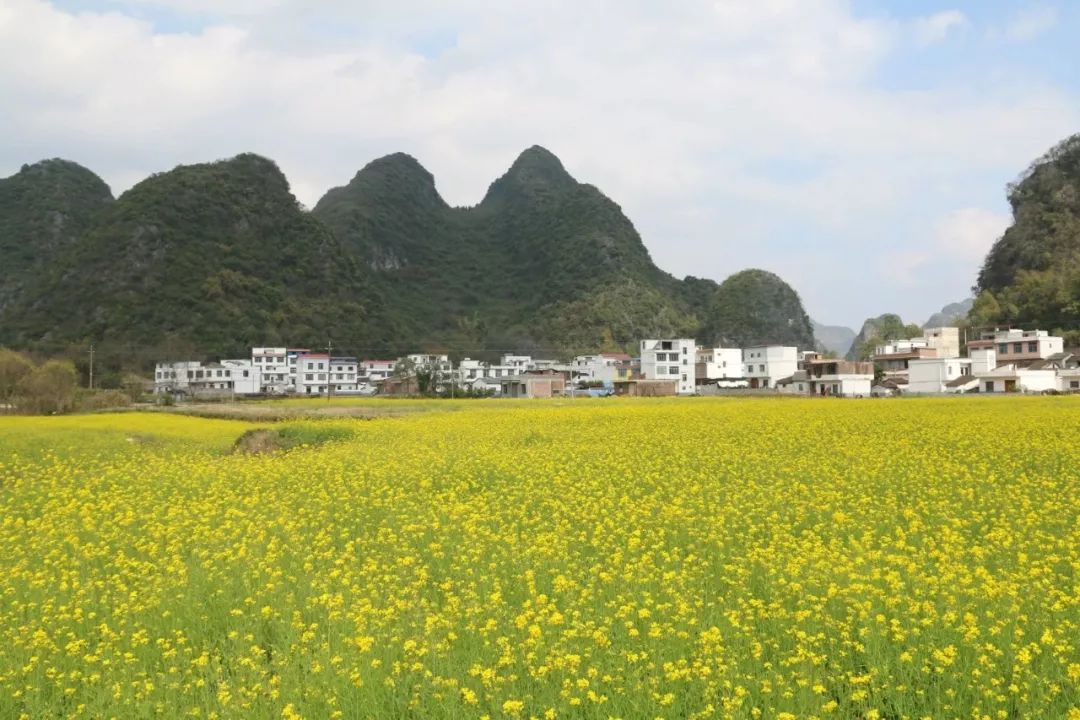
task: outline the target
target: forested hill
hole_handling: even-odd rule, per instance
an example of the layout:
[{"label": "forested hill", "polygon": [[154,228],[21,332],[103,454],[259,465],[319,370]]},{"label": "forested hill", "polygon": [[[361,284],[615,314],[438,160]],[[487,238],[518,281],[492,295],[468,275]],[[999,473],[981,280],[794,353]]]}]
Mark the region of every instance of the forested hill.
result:
[{"label": "forested hill", "polygon": [[1049,330],[1066,334],[1071,342],[1080,341],[1080,135],[1075,135],[1061,143],[1035,162],[1009,189],[1009,201],[1012,207],[1013,223],[989,251],[978,277],[978,295],[970,316],[975,325],[1005,324]]},{"label": "forested hill", "polygon": [[813,347],[812,329],[797,294],[775,275],[759,271],[740,272],[723,283],[695,278],[677,279],[656,267],[630,219],[596,187],[576,181],[551,152],[535,146],[525,151],[474,208],[451,208],[439,195],[433,177],[412,157],[399,153],[370,162],[345,185],[328,191],[311,212],[302,210],[274,162],[250,153],[220,162],[178,167],[142,181],[114,201],[104,183],[90,172],[65,161],[47,161],[0,181],[0,263],[6,269],[0,293],[0,345],[48,349],[85,346],[122,347],[144,364],[152,357],[240,355],[252,344],[285,343],[322,347],[328,338],[347,352],[391,355],[415,348],[478,355],[508,350],[554,353],[591,349],[632,349],[638,339],[650,336],[694,336],[704,343],[784,342]]}]

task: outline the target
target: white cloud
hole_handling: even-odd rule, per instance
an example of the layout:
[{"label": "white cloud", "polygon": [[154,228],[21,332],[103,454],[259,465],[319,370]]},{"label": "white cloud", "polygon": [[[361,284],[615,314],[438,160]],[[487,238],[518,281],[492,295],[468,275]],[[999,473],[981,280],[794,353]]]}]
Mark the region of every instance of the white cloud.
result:
[{"label": "white cloud", "polygon": [[915,23],[915,33],[917,42],[921,45],[925,46],[937,43],[945,40],[951,31],[964,28],[968,25],[968,19],[963,12],[956,10],[949,10],[918,19]]},{"label": "white cloud", "polygon": [[1035,39],[1055,27],[1058,21],[1058,7],[1047,5],[1033,5],[1025,8],[1018,13],[1006,28],[1004,34],[1008,40],[1018,43],[1028,42]]},{"label": "white cloud", "polygon": [[[337,0],[230,0],[214,25],[194,32],[165,32],[121,12],[67,14],[42,0],[7,0],[0,5],[0,134],[0,176],[42,157],[66,156],[88,165],[121,191],[137,178],[175,166],[254,150],[278,161],[300,199],[309,205],[375,157],[398,150],[414,154],[435,176],[440,190],[452,204],[473,204],[522,149],[538,142],[556,152],[575,176],[600,187],[623,207],[664,269],[718,278],[748,265],[781,268],[820,318],[856,311],[843,296],[890,289],[865,269],[877,258],[905,249],[909,217],[985,201],[968,195],[973,179],[990,175],[993,191],[1080,123],[1077,98],[1027,80],[889,91],[875,81],[883,61],[902,51],[909,28],[893,21],[854,17],[846,0],[723,0],[657,4],[640,0],[552,0],[543,4],[463,0],[450,11],[436,0],[404,0],[394,4]],[[176,11],[192,5],[176,0],[153,0]],[[954,32],[957,19],[945,17],[933,26]]]},{"label": "white cloud", "polygon": [[931,259],[930,254],[919,250],[895,250],[884,253],[879,266],[879,271],[881,276],[902,287],[910,287],[921,283],[921,272]]},{"label": "white cloud", "polygon": [[935,227],[934,236],[936,245],[946,253],[958,259],[974,264],[981,263],[989,249],[1011,224],[1011,215],[980,208],[964,208],[953,212],[939,220]]}]

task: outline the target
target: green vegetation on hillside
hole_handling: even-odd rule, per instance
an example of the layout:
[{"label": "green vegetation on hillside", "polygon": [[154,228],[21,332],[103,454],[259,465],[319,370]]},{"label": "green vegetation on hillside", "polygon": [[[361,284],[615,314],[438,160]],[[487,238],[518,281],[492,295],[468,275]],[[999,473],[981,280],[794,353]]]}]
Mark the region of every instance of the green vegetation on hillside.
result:
[{"label": "green vegetation on hillside", "polygon": [[915,324],[905,324],[898,314],[887,313],[874,318],[870,318],[865,321],[859,333],[854,340],[846,356],[850,360],[864,360],[872,356],[877,345],[920,336],[922,332],[921,328]]},{"label": "green vegetation on hillside", "polygon": [[750,269],[734,274],[721,283],[707,306],[702,334],[704,339],[713,344],[732,347],[742,347],[765,344],[794,345],[804,349],[811,349],[815,347],[812,325],[795,291],[774,274],[762,270]]},{"label": "green vegetation on hillside", "polygon": [[1080,341],[1080,134],[1062,142],[1034,163],[1008,190],[1014,218],[1013,224],[992,247],[978,276],[978,299],[970,315],[976,325],[1009,324],[1064,333],[1072,341]]},{"label": "green vegetation on hillside", "polygon": [[[813,348],[812,329],[796,293],[774,275],[760,271],[741,272],[722,284],[696,278],[678,279],[656,267],[636,230],[619,206],[594,187],[574,180],[552,153],[536,146],[525,151],[474,208],[452,208],[441,199],[432,176],[414,158],[398,153],[368,163],[347,185],[330,190],[309,214],[300,207],[274,162],[250,153],[219,162],[179,167],[146,179],[113,202],[104,184],[89,172],[61,160],[36,165],[67,181],[33,185],[30,170],[0,182],[0,207],[15,207],[0,226],[0,259],[21,270],[20,281],[0,288],[0,343],[85,360],[89,343],[96,343],[100,378],[119,380],[125,368],[145,368],[157,358],[244,356],[251,345],[278,344],[324,347],[328,338],[344,351],[387,358],[416,349],[482,357],[513,350],[550,355],[601,348],[632,350],[643,336],[694,336],[706,343],[784,342]],[[47,237],[50,221],[65,231]]]},{"label": "green vegetation on hillside", "polygon": [[4,319],[6,309],[33,283],[35,277],[46,272],[51,261],[81,239],[104,209],[114,201],[108,186],[95,174],[75,163],[58,159],[53,159],[22,167],[18,174],[0,181],[0,306],[0,320]]},{"label": "green vegetation on hillside", "polygon": [[282,342],[322,345],[328,336],[362,337],[376,298],[367,298],[363,272],[330,231],[300,208],[275,164],[256,155],[241,155],[227,161],[182,167],[150,177],[125,193],[99,216],[90,232],[52,257],[49,267],[3,316],[4,341],[31,346],[36,339],[96,342],[107,348],[129,343],[159,356],[196,349],[200,355],[247,354],[249,345]]}]

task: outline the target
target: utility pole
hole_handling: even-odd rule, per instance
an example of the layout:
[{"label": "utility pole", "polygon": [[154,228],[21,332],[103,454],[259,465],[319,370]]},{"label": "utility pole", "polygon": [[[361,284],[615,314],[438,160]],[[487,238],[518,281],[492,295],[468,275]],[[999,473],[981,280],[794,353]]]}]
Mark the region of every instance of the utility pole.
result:
[{"label": "utility pole", "polygon": [[333,378],[332,373],[332,341],[328,338],[327,351],[327,401],[330,402],[333,387],[332,382]]},{"label": "utility pole", "polygon": [[94,346],[91,342],[89,349],[89,389],[93,391],[94,385]]}]

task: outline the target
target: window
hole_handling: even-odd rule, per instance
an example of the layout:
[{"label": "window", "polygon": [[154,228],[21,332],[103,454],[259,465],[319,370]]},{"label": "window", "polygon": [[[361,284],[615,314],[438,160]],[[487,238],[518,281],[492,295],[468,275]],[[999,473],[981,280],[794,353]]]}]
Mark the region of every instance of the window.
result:
[{"label": "window", "polygon": [[682,347],[682,352],[684,355],[687,354],[688,348],[685,346]]},{"label": "window", "polygon": [[324,368],[324,363],[320,362],[318,364],[318,368],[316,369],[323,370]]},{"label": "window", "polygon": [[765,372],[766,368],[767,367],[763,364],[759,365],[759,371],[761,372]]},{"label": "window", "polygon": [[1007,354],[1008,352],[1008,344],[1006,343],[1001,343],[1003,344],[999,344],[998,349],[999,353],[1003,354]]},{"label": "window", "polygon": [[310,362],[309,361],[306,365],[306,369],[310,370],[313,369],[314,369],[314,363]]},{"label": "window", "polygon": [[1023,352],[1023,343],[1018,342],[1013,344],[1013,352],[1018,354]]},{"label": "window", "polygon": [[324,373],[319,373],[318,376],[318,380],[323,381],[327,380],[326,379],[326,374]]},{"label": "window", "polygon": [[683,358],[682,363],[685,367],[688,363],[688,362],[686,358]]},{"label": "window", "polygon": [[1080,389],[1080,381],[1074,380],[1070,382],[1070,389]]},{"label": "window", "polygon": [[672,342],[668,341],[661,341],[661,349],[664,350],[671,350],[672,348]]},{"label": "window", "polygon": [[306,373],[305,376],[305,381],[312,381],[313,379],[313,374],[311,373]]},{"label": "window", "polygon": [[682,374],[681,376],[681,380],[684,382],[688,381],[687,380],[687,376],[686,374]]},{"label": "window", "polygon": [[677,375],[679,374],[679,370],[678,366],[671,366],[669,369],[669,374],[673,375]]},{"label": "window", "polygon": [[1037,341],[1032,341],[1028,343],[1028,351],[1033,353],[1038,352],[1038,345]]}]

